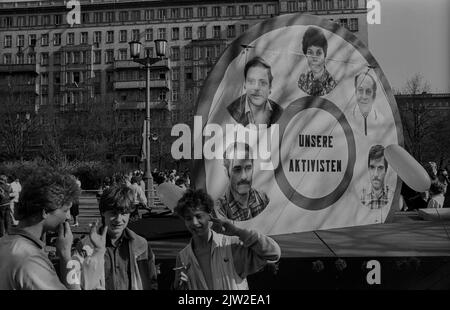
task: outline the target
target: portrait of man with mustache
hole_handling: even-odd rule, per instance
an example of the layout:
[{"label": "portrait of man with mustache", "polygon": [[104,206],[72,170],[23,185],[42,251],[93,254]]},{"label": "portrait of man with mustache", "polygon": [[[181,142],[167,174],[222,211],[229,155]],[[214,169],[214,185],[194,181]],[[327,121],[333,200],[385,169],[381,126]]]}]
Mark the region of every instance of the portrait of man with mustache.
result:
[{"label": "portrait of man with mustache", "polygon": [[229,181],[229,186],[224,196],[218,200],[215,207],[215,211],[218,217],[222,217],[233,220],[240,221],[250,220],[262,212],[269,203],[269,199],[265,193],[252,188],[253,168],[253,163],[252,150],[249,145],[244,143],[235,142],[226,149],[224,156],[224,165]]},{"label": "portrait of man with mustache", "polygon": [[370,148],[369,152],[368,161],[368,168],[370,179],[370,189],[364,188],[362,192],[361,199],[362,204],[367,207],[371,209],[379,209],[387,205],[391,197],[391,191],[389,187],[385,184],[385,180],[386,172],[388,168],[388,163],[384,156],[384,147],[381,145],[375,145]]}]

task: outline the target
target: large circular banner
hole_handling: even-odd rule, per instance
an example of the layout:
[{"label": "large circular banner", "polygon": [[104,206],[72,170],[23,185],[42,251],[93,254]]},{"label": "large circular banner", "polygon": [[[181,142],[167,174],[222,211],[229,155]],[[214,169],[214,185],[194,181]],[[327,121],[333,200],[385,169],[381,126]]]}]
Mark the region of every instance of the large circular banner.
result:
[{"label": "large circular banner", "polygon": [[389,85],[380,67],[363,43],[349,31],[323,18],[301,14],[290,14],[267,20],[250,28],[227,48],[209,75],[199,96],[194,124],[194,175],[196,187],[206,189],[215,201],[215,215],[233,220],[240,227],[253,229],[269,235],[379,223],[389,220],[398,204],[401,183],[384,156],[384,148],[392,144],[403,145],[400,117]]}]

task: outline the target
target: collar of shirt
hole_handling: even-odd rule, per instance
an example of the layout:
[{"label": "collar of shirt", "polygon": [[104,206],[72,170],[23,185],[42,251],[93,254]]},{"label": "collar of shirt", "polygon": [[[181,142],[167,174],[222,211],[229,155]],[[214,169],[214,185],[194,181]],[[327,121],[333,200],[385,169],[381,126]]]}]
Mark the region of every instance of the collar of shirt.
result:
[{"label": "collar of shirt", "polygon": [[313,72],[310,70],[308,73],[307,80],[314,81],[316,81],[322,83],[326,82],[329,78],[330,77],[330,73],[327,71],[326,67],[324,67],[324,71],[320,78],[315,80]]},{"label": "collar of shirt", "polygon": [[[249,117],[250,123],[255,123],[254,120],[253,113],[250,107],[250,103],[247,95],[244,97],[246,98],[244,111],[245,115],[246,115]],[[273,110],[273,109],[268,99],[267,98],[265,105],[264,110],[272,112]]]},{"label": "collar of shirt", "polygon": [[[240,209],[244,209],[242,203],[240,203],[237,199],[236,201],[231,191],[231,189],[230,187],[226,193],[226,201],[227,201],[229,206],[231,207],[237,205]],[[248,198],[247,202],[248,201],[250,201],[250,199],[254,194],[253,188],[250,188]]]},{"label": "collar of shirt", "polygon": [[40,249],[42,249],[46,246],[45,245],[40,239],[37,239],[37,238],[26,231],[22,229],[16,228],[12,228],[9,234],[12,235],[19,235],[25,238],[30,240],[36,244]]},{"label": "collar of shirt", "polygon": [[129,233],[127,228],[125,228],[122,235],[120,236],[115,245],[112,244],[109,235],[107,235],[106,242],[106,247],[109,247],[116,248],[120,247],[124,239],[128,241],[129,241],[133,238],[132,237]]},{"label": "collar of shirt", "polygon": [[[356,117],[357,112],[355,111],[358,111],[358,116],[359,114],[362,118],[363,116],[361,112],[360,112],[358,104],[356,103],[353,109],[353,116]],[[372,105],[372,108],[370,112],[368,113],[368,117],[369,119],[370,115],[373,115],[373,117],[376,121],[377,119],[377,111]]]},{"label": "collar of shirt", "polygon": [[[219,246],[222,242],[223,235],[221,234],[216,233],[214,230],[210,229],[209,231],[209,235],[208,242],[211,242],[211,254],[215,248]],[[192,253],[194,253],[193,240],[191,237],[190,243],[189,245],[192,251]]]},{"label": "collar of shirt", "polygon": [[377,195],[373,190],[373,188],[371,188],[371,192],[370,193],[371,197],[375,198],[376,199],[380,199],[380,198],[385,196],[388,191],[387,185],[385,188],[384,185],[382,189]]}]

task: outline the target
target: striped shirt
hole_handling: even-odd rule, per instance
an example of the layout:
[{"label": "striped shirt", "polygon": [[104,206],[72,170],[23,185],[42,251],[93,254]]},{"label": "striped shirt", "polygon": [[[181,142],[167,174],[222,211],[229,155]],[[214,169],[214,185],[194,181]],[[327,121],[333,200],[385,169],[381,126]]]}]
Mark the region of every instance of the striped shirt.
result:
[{"label": "striped shirt", "polygon": [[364,187],[362,193],[361,197],[361,201],[363,205],[371,209],[379,209],[387,205],[390,199],[391,193],[391,192],[388,186],[386,186],[378,194],[373,192],[371,187],[370,191],[365,188]]},{"label": "striped shirt", "polygon": [[216,206],[217,213],[221,216],[229,219],[239,221],[243,221],[248,220],[255,217],[265,209],[270,201],[266,194],[251,188],[249,192],[248,203],[246,208],[241,203],[234,199],[234,197],[229,190],[222,198],[217,201]]}]

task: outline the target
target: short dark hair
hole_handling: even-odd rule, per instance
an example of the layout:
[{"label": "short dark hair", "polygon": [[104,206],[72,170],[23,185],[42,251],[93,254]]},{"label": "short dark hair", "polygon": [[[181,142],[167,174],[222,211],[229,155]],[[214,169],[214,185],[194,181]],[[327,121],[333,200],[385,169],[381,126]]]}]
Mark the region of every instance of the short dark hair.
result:
[{"label": "short dark hair", "polygon": [[238,150],[244,150],[245,152],[245,158],[243,159],[249,159],[253,161],[252,152],[252,150],[249,144],[235,141],[235,142],[229,145],[226,149],[223,155],[224,165],[227,171],[229,171],[230,166],[231,162],[231,159],[235,159],[234,153]]},{"label": "short dark hair", "polygon": [[99,209],[102,214],[108,211],[115,211],[123,213],[129,213],[132,211],[134,200],[134,194],[133,190],[129,187],[123,184],[118,184],[110,187],[106,189],[103,193],[100,198],[99,205]]},{"label": "short dark hair", "polygon": [[322,48],[324,52],[325,57],[326,57],[328,44],[324,34],[319,28],[313,27],[309,27],[306,31],[303,36],[302,43],[302,50],[305,56],[307,53],[307,49],[311,46],[317,46]]},{"label": "short dark hair", "polygon": [[375,145],[370,148],[368,158],[368,168],[370,165],[370,161],[379,159],[384,158],[385,169],[389,168],[388,167],[388,163],[384,155],[384,147],[381,145]]},{"label": "short dark hair", "polygon": [[248,71],[251,67],[255,67],[259,66],[264,68],[267,69],[268,74],[269,84],[271,87],[273,78],[271,71],[271,67],[262,57],[256,56],[247,62],[244,69],[244,78],[246,79]]},{"label": "short dark hair", "polygon": [[355,77],[354,81],[355,91],[357,91],[357,86],[358,88],[357,81],[358,77],[364,74],[370,77],[373,83],[371,84],[373,85],[372,87],[373,93],[372,98],[375,99],[376,95],[377,86],[376,82],[374,78],[371,74],[362,72],[359,72]]},{"label": "short dark hair", "polygon": [[188,189],[183,195],[178,202],[174,210],[179,217],[184,218],[185,214],[188,209],[192,211],[198,209],[207,213],[211,213],[213,210],[213,201],[211,197],[202,189],[194,190]]},{"label": "short dark hair", "polygon": [[438,179],[436,179],[432,181],[430,186],[429,193],[432,195],[437,195],[445,192],[446,184],[440,180]]},{"label": "short dark hair", "polygon": [[23,220],[38,215],[44,210],[47,212],[51,212],[77,200],[80,195],[80,189],[76,182],[75,178],[71,175],[48,169],[38,169],[29,176],[24,184],[21,192],[20,193],[19,202],[14,215],[17,220]]}]

